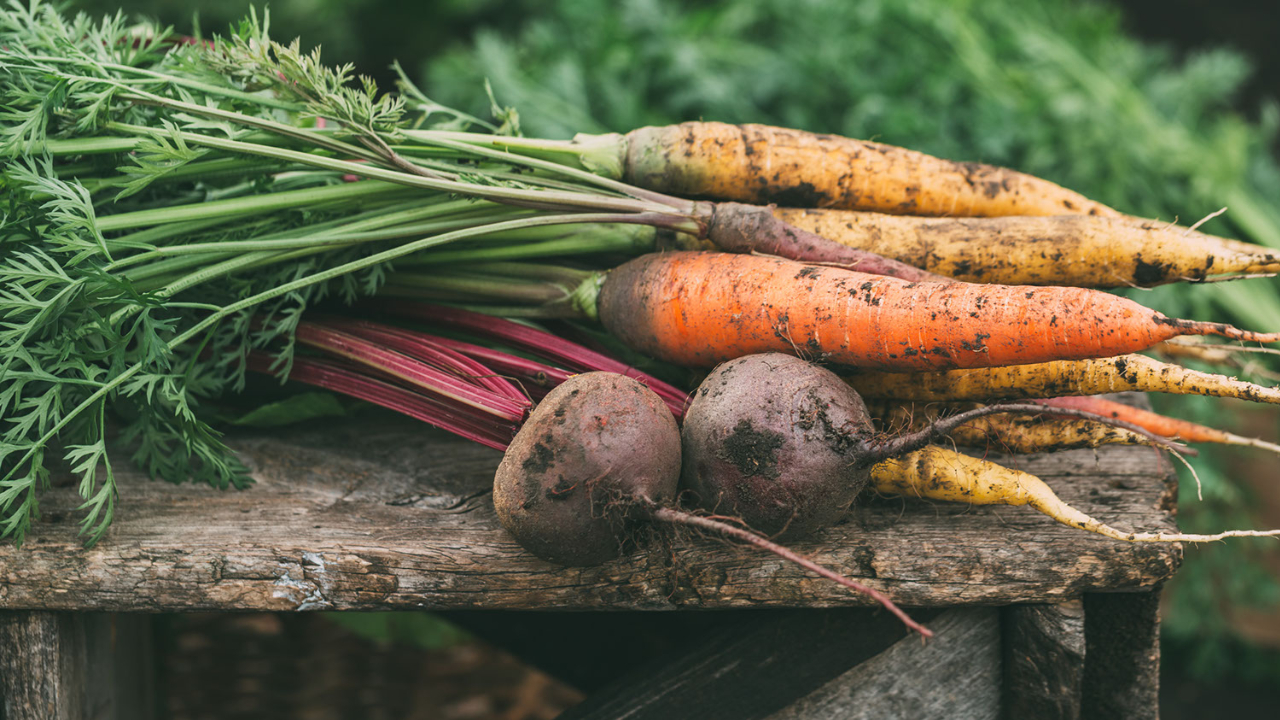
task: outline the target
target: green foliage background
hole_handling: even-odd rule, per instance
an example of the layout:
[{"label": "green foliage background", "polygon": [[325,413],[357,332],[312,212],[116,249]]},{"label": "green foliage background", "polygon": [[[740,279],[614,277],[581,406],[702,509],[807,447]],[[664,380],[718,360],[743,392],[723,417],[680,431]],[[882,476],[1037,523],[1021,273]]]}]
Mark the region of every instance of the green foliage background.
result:
[{"label": "green foliage background", "polygon": [[[483,115],[490,110],[482,86],[489,79],[500,102],[518,107],[525,134],[559,138],[695,119],[778,124],[893,143],[955,159],[1001,164],[1044,176],[1129,213],[1189,224],[1227,205],[1229,213],[1206,224],[1204,230],[1280,247],[1280,170],[1272,155],[1280,113],[1268,104],[1250,121],[1233,109],[1234,94],[1251,71],[1244,57],[1229,50],[1202,51],[1180,60],[1169,50],[1127,37],[1115,7],[1064,0],[765,0],[678,2],[671,0],[447,0],[427,6],[379,0],[278,0],[271,5],[273,35],[323,45],[328,62],[356,62],[360,70],[387,79],[390,60],[398,57],[434,99]],[[1174,647],[1195,646],[1188,656],[1202,675],[1237,671],[1223,604],[1274,604],[1280,594],[1257,560],[1265,546],[1236,543],[1192,549],[1169,597],[1165,630]],[[1223,319],[1261,330],[1280,327],[1278,283],[1266,280],[1198,287],[1168,287],[1142,293],[1138,299],[1171,315]],[[1234,453],[1208,453],[1198,462],[1206,501],[1197,502],[1191,481],[1184,477],[1181,524],[1191,532],[1249,525],[1247,493],[1224,472]],[[132,0],[126,8],[190,29],[189,13],[196,9],[205,32],[220,30],[244,14],[248,2]],[[1163,407],[1186,418],[1223,426],[1238,406],[1200,399]],[[77,5],[93,12],[114,11],[121,0],[84,0]],[[1280,431],[1272,414],[1269,426],[1244,431],[1275,440]],[[1277,666],[1250,658],[1252,669]]]}]

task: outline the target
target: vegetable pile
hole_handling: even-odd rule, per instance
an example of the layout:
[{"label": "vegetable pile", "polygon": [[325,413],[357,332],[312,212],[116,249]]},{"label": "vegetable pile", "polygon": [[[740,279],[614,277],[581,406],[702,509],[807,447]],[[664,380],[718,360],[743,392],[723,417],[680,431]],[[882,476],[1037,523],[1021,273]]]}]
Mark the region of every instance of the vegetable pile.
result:
[{"label": "vegetable pile", "polygon": [[[1197,393],[1275,403],[1278,391],[1135,356],[1184,336],[1215,335],[1244,344],[1276,342],[1280,333],[1171,318],[1098,288],[1266,275],[1280,269],[1280,259],[1261,247],[1134,218],[1034,176],[857,140],[770,127],[693,123],[557,141],[520,137],[517,114],[494,104],[494,123],[436,104],[404,77],[396,94],[270,37],[255,14],[222,39],[192,40],[153,26],[66,16],[34,0],[0,10],[0,151],[4,159],[0,262],[0,535],[23,541],[58,452],[80,480],[87,543],[98,542],[112,522],[117,494],[107,440],[112,425],[136,462],[158,478],[242,486],[249,480],[203,412],[209,402],[243,387],[248,371],[309,383],[388,407],[506,453],[493,492],[499,519],[534,554],[560,563],[601,563],[633,545],[639,520],[698,528],[774,552],[879,600],[920,631],[881,594],[802,559],[759,533],[800,536],[839,521],[862,490],[1033,507],[1064,524],[1125,541],[1179,542],[1264,533],[1160,534],[1115,530],[1064,505],[1042,481],[928,444],[981,420],[988,430],[950,436],[983,447],[1036,451],[1122,441],[1186,451],[1163,438],[1266,445],[1153,415],[1063,398],[1124,389]],[[558,321],[560,330],[593,333],[596,321],[637,362],[678,379],[672,365],[712,371],[692,395],[598,351],[500,316]],[[988,401],[1032,397],[1041,402],[970,407],[903,429],[901,401]],[[861,396],[880,398],[888,426],[875,427]],[[1005,442],[993,422],[1016,416]],[[679,508],[681,487],[699,510]]]}]

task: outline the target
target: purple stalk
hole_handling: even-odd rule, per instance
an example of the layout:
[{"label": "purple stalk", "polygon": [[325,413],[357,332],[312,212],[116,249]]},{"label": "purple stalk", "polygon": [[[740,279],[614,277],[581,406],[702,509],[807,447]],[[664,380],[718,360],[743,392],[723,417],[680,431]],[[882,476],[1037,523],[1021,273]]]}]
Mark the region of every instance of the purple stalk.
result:
[{"label": "purple stalk", "polygon": [[787,223],[774,216],[770,208],[726,202],[713,204],[706,237],[722,250],[738,253],[760,253],[778,256],[806,263],[830,265],[864,273],[901,278],[910,282],[931,281],[956,282],[952,279],[868,251],[850,247]]},{"label": "purple stalk", "polygon": [[[289,379],[343,394],[390,409],[499,451],[504,451],[518,428],[518,422],[503,423],[496,420],[492,415],[480,412],[470,406],[433,399],[396,385],[366,375],[338,363],[299,356],[293,359]],[[249,370],[273,376],[271,356],[261,351],[252,351],[247,360]]]},{"label": "purple stalk", "polygon": [[318,322],[325,327],[347,333],[382,345],[389,349],[409,356],[429,364],[445,372],[457,375],[465,380],[473,381],[484,388],[520,403],[527,402],[527,397],[516,385],[495,372],[495,368],[486,365],[452,347],[440,342],[440,338],[433,336],[362,320],[351,320],[339,318],[327,318]]},{"label": "purple stalk", "polygon": [[495,370],[530,381],[536,386],[548,391],[563,382],[576,373],[482,346],[448,338],[437,338],[437,342],[484,363]]},{"label": "purple stalk", "polygon": [[296,337],[297,342],[361,364],[405,382],[491,415],[500,420],[519,424],[527,415],[530,405],[527,399],[514,400],[460,380],[456,376],[436,369],[420,361],[361,338],[304,321],[297,326]]},{"label": "purple stalk", "polygon": [[460,328],[480,336],[501,341],[580,372],[604,371],[622,374],[642,382],[661,397],[677,419],[682,418],[689,395],[681,390],[619,361],[552,334],[501,318],[456,308],[398,300],[367,300],[366,306],[397,316],[411,318],[423,322]]},{"label": "purple stalk", "polygon": [[[486,371],[498,375],[519,378],[542,390],[541,395],[563,382],[576,373],[491,348],[450,338],[396,328],[397,332],[412,336],[439,348],[448,349],[477,361]],[[359,335],[363,327],[386,329],[390,327],[368,321],[339,319],[325,319],[324,324]]]}]

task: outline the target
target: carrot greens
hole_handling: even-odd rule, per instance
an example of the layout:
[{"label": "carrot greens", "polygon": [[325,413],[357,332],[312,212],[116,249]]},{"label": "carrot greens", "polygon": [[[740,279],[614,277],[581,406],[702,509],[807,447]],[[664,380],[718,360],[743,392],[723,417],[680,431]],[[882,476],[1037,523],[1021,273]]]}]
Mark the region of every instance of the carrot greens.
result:
[{"label": "carrot greens", "polygon": [[[60,15],[51,4],[36,0],[0,8],[0,186],[4,193],[0,234],[0,535],[21,542],[38,512],[38,493],[47,486],[55,446],[80,481],[87,544],[99,540],[114,516],[116,489],[105,425],[123,418],[122,445],[151,476],[223,486],[244,486],[249,476],[201,415],[201,404],[243,384],[252,353],[271,347],[271,371],[287,376],[302,311],[329,298],[349,302],[382,288],[391,262],[439,244],[583,222],[641,222],[654,226],[694,227],[680,202],[655,202],[653,194],[574,179],[572,168],[553,173],[532,160],[497,158],[444,144],[400,151],[403,127],[506,131],[429,102],[420,92],[385,94],[347,67],[327,68],[318,55],[270,40],[266,19],[252,14],[226,38],[192,44],[159,26],[129,24],[118,14],[99,21]],[[623,249],[609,236],[602,252]]]}]

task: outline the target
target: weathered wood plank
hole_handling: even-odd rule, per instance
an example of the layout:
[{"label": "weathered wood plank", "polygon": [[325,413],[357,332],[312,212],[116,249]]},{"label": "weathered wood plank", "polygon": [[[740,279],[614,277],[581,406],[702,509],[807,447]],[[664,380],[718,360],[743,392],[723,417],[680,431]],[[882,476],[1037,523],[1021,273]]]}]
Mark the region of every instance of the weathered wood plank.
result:
[{"label": "weathered wood plank", "polygon": [[[558,720],[604,720],[624,717],[630,720],[664,720],[675,717],[709,720],[758,720],[784,708],[855,665],[874,657],[908,634],[900,622],[887,613],[860,609],[830,609],[756,614],[706,634],[688,651],[679,651],[646,664],[632,674],[590,696],[583,703],[565,712]],[[923,611],[920,620],[929,621],[938,611]]]},{"label": "weathered wood plank", "polygon": [[155,716],[154,670],[151,664],[151,638],[149,616],[118,616],[102,613],[0,611],[0,720],[84,720],[147,720]]},{"label": "weathered wood plank", "polygon": [[86,664],[85,630],[83,618],[65,613],[33,612],[0,612],[0,718],[7,720],[79,720],[89,716]]},{"label": "weathered wood plank", "polygon": [[947,611],[928,623],[936,636],[925,643],[919,637],[907,637],[870,659],[859,664],[783,710],[770,716],[767,720],[878,720],[882,718],[911,718],[915,720],[993,720],[1000,716],[1001,650],[999,611],[993,608],[967,608]]},{"label": "weathered wood plank", "polygon": [[1159,716],[1159,590],[1149,592],[1118,594],[1089,593],[1084,597],[1086,649],[1082,717],[1101,720],[1157,720]]},{"label": "weathered wood plank", "polygon": [[1084,677],[1085,649],[1085,617],[1083,604],[1079,599],[1052,605],[1015,605],[1002,608],[1001,616],[1004,674],[1002,693],[1002,716],[1009,719],[1034,718],[1045,720],[1075,720],[1081,717],[1081,695]]},{"label": "weathered wood plank", "polygon": [[[487,491],[500,454],[394,418],[376,418],[230,438],[259,482],[247,492],[229,492],[149,481],[135,473],[121,474],[118,518],[104,541],[83,551],[76,537],[79,499],[65,480],[42,499],[42,516],[22,549],[0,544],[0,607],[127,611],[473,608],[646,609],[868,605],[868,600],[774,559],[714,540],[655,541],[650,548],[596,568],[559,568],[526,554],[498,527]],[[861,501],[845,522],[795,546],[798,551],[886,591],[905,606],[1055,602],[1091,591],[1135,591],[1150,587],[1173,574],[1181,559],[1180,546],[1124,544],[1067,529],[1025,508],[979,508],[892,498]],[[1112,448],[1011,460],[1053,484],[1063,498],[1113,525],[1151,530],[1173,529],[1172,517],[1160,507],[1168,492],[1157,454],[1147,448]]]},{"label": "weathered wood plank", "polygon": [[660,657],[677,654],[698,644],[701,638],[726,626],[735,626],[775,610],[729,610],[713,612],[647,612],[641,611],[575,612],[501,610],[463,610],[437,613],[442,617],[492,645],[500,648],[530,665],[588,695],[601,689]]}]

